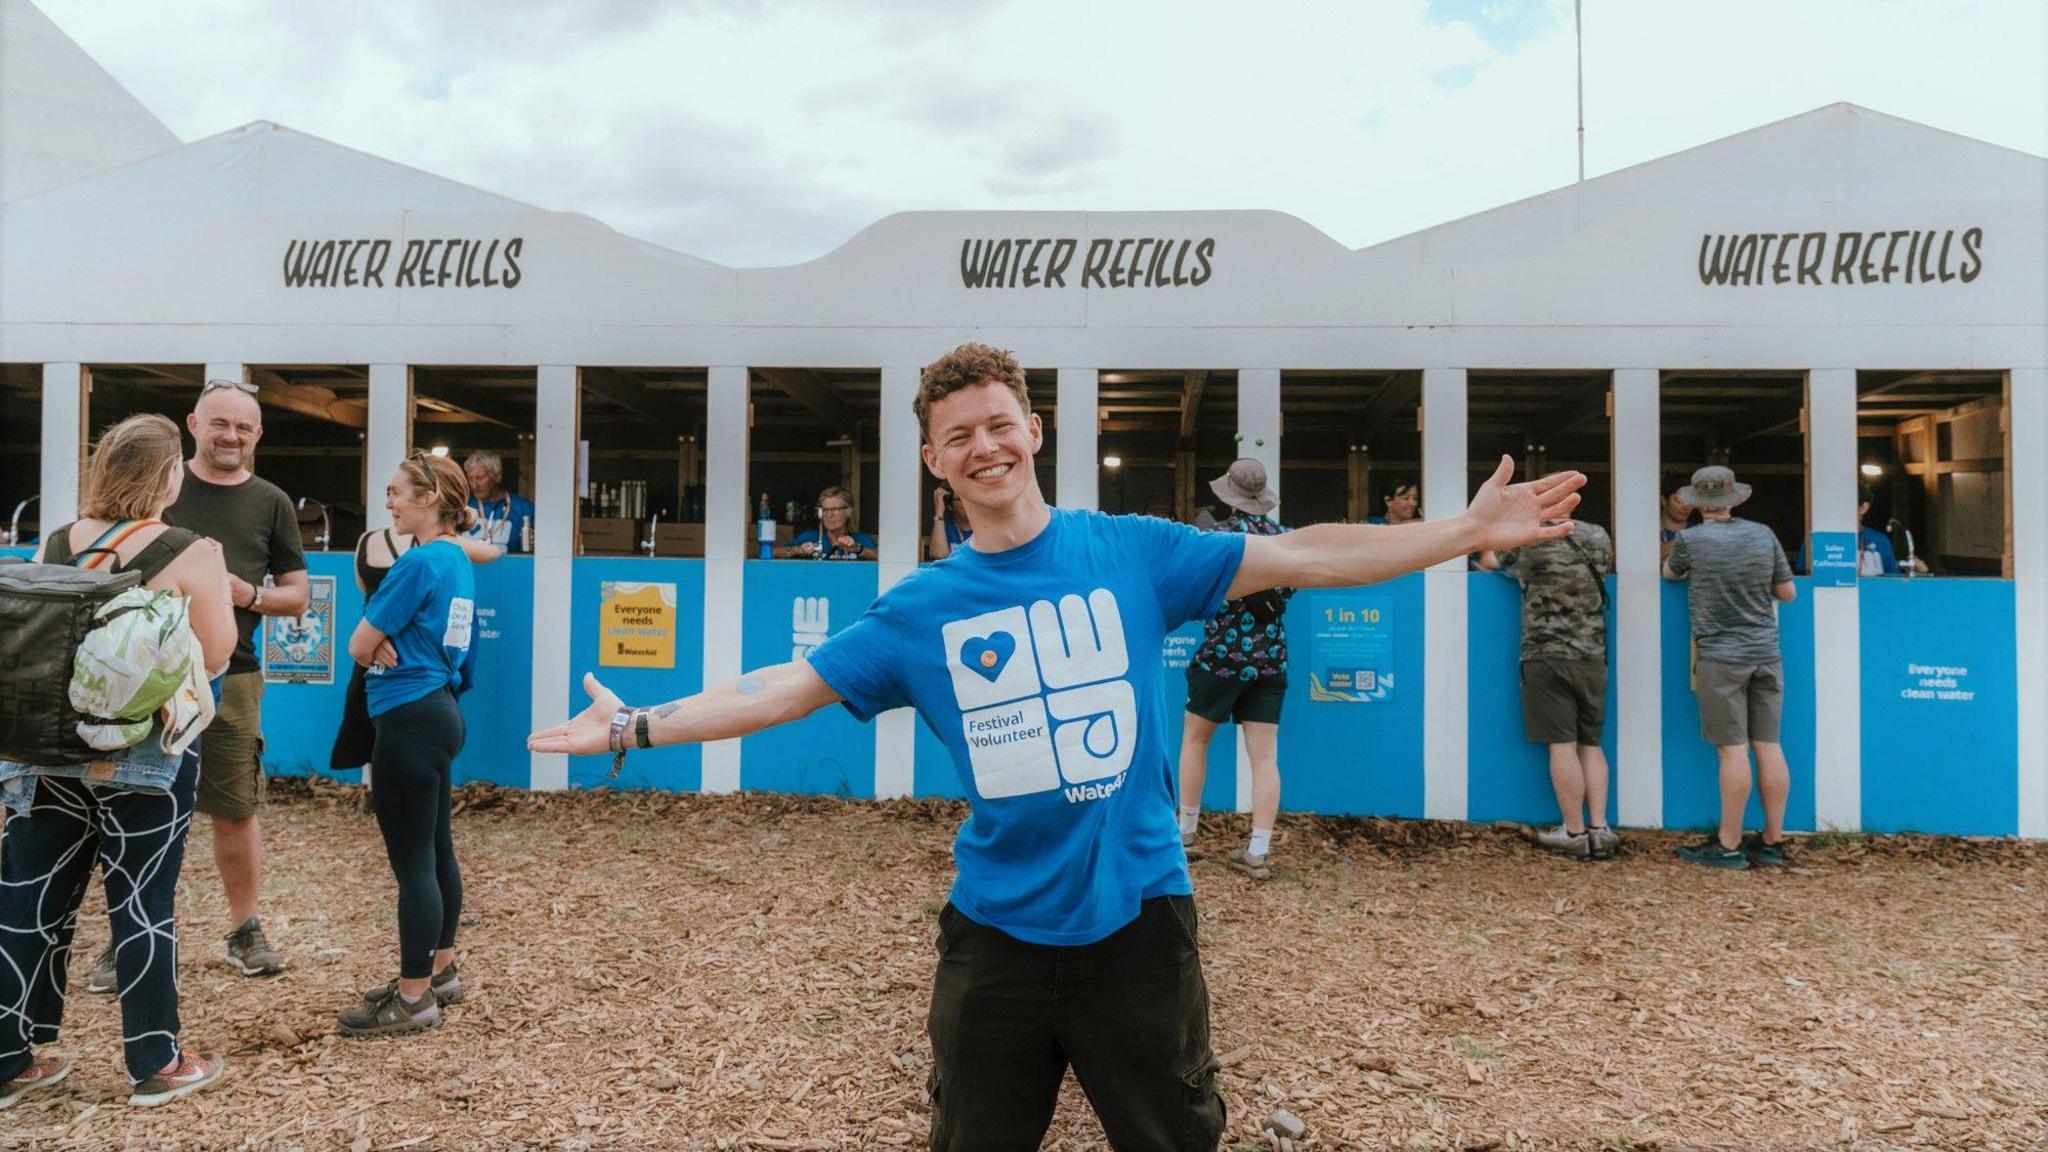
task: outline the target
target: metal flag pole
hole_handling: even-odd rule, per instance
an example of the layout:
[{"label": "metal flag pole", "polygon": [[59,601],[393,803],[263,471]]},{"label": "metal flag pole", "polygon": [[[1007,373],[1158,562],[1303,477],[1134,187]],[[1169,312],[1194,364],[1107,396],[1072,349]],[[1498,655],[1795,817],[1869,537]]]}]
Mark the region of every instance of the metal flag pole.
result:
[{"label": "metal flag pole", "polygon": [[1584,112],[1583,48],[1581,0],[1574,0],[1575,48],[1577,67],[1577,129],[1578,181],[1583,182],[1585,178],[1585,135]]}]

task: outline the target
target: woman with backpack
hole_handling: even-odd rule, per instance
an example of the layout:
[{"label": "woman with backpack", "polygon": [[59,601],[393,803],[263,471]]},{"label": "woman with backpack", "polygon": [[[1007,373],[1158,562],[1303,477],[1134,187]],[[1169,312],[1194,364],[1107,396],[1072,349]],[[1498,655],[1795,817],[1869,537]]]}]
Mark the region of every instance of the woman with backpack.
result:
[{"label": "woman with backpack", "polygon": [[462,748],[466,729],[455,696],[467,687],[473,653],[474,583],[471,561],[455,537],[475,523],[465,474],[449,459],[417,451],[402,464],[386,489],[394,532],[410,535],[417,543],[397,558],[371,597],[347,648],[365,672],[366,707],[375,731],[371,765],[376,795],[375,812],[398,888],[400,961],[398,978],[368,993],[336,1019],[344,1035],[363,1036],[422,1031],[440,1023],[439,1004],[457,1002],[463,995],[453,951],[463,889],[450,831],[452,761]]},{"label": "woman with backpack", "polygon": [[[96,859],[103,874],[118,970],[124,1056],[134,1105],[153,1106],[212,1085],[224,1071],[221,1055],[188,1053],[178,1044],[177,942],[172,910],[199,776],[197,746],[189,745],[166,781],[141,770],[123,771],[124,756],[149,757],[155,731],[142,744],[88,764],[12,769],[32,798],[8,818],[0,848],[0,1093],[0,1109],[62,1080],[72,1070],[68,1060],[35,1054],[33,1045],[55,1041],[62,1015],[68,957],[78,909]],[[216,542],[160,523],[161,513],[177,498],[185,472],[179,431],[163,416],[139,414],[104,432],[90,458],[80,519],[46,534],[37,561],[138,572],[145,587],[186,597],[185,616],[210,678],[225,667],[237,640],[222,551]]]}]

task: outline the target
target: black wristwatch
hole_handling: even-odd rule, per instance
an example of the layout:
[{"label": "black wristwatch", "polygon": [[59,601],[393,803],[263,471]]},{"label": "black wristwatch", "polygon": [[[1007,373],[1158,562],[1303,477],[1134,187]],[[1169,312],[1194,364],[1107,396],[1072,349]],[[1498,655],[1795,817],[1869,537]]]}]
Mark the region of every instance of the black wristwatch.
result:
[{"label": "black wristwatch", "polygon": [[637,709],[634,715],[633,727],[636,747],[640,749],[648,749],[652,747],[649,730],[650,716],[648,709]]}]

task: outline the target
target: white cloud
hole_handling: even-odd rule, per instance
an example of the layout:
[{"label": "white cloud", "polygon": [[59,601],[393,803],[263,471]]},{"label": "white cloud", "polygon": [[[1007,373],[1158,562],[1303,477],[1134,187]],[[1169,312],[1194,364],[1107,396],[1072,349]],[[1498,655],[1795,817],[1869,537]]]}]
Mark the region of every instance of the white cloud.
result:
[{"label": "white cloud", "polygon": [[[44,0],[45,11],[186,140],[264,118],[547,208],[586,212],[627,233],[726,263],[778,263],[814,258],[888,212],[909,209],[1129,209],[1272,208],[1297,214],[1350,246],[1369,244],[1570,182],[1575,166],[1571,0],[1414,0],[1404,5],[1339,2],[1257,8],[1222,2],[1090,4],[1082,0],[626,3],[567,5],[541,0],[475,6],[442,0],[406,7],[226,0]],[[1651,0],[1586,0],[1588,173],[1614,170],[1842,99],[2037,154],[2048,150],[2048,10],[2030,0],[1954,4]]]}]

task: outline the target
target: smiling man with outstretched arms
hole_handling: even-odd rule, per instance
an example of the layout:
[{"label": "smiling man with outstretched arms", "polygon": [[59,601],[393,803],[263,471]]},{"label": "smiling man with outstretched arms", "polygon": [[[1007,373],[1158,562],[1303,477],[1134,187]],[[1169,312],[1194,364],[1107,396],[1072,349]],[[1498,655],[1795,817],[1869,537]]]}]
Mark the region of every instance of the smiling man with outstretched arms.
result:
[{"label": "smiling man with outstretched arms", "polygon": [[1176,824],[1174,771],[1164,740],[1172,722],[1156,691],[1163,637],[1185,621],[1211,616],[1223,601],[1270,588],[1369,585],[1481,549],[1503,549],[1566,534],[1584,477],[1572,472],[1512,486],[1506,459],[1461,516],[1400,526],[1319,525],[1272,537],[1204,533],[1165,520],[1053,509],[1044,500],[1032,465],[1043,435],[1016,358],[986,345],[965,344],[925,368],[914,405],[924,436],[922,459],[968,509],[976,532],[967,545],[891,587],[860,619],[800,661],[764,668],[682,700],[634,709],[587,676],[592,705],[569,722],[531,736],[533,751],[584,754],[741,737],[840,702],[861,719],[911,705],[949,750],[972,808],[954,846],[958,877],[939,919],[938,966],[927,1026],[934,1049],[932,1148],[1036,1148],[1050,1122],[1064,1070],[1072,1066],[1115,1147],[1213,1150],[1224,1127],[1189,878]]}]

